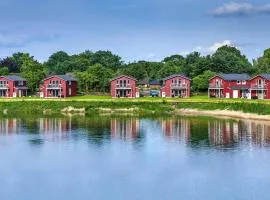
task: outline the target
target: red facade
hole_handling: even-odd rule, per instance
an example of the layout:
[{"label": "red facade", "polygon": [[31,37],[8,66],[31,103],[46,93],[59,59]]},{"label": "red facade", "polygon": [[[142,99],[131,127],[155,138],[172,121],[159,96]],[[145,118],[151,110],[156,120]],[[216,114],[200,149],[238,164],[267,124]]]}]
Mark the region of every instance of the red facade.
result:
[{"label": "red facade", "polygon": [[190,79],[183,75],[173,75],[164,79],[164,86],[160,89],[160,93],[162,97],[184,97],[182,98],[190,97]]},{"label": "red facade", "polygon": [[65,75],[56,75],[47,78],[43,80],[43,84],[40,87],[40,97],[49,98],[54,98],[67,97],[76,96],[77,94],[77,81],[73,78],[69,76]]},{"label": "red facade", "polygon": [[256,99],[270,99],[270,80],[264,75],[260,75],[256,76],[251,79],[250,80],[250,84],[251,98]]},{"label": "red facade", "polygon": [[132,77],[124,75],[116,77],[112,80],[111,81],[111,95],[113,98],[122,97],[133,98],[137,98],[139,97],[139,93],[140,91],[138,87],[136,87],[137,80]]},{"label": "red facade", "polygon": [[1,76],[0,79],[0,97],[9,97],[7,98],[18,97],[27,96],[27,84],[26,80],[18,76]]},{"label": "red facade", "polygon": [[247,80],[226,80],[221,76],[217,76],[219,75],[215,76],[209,80],[209,97],[222,98],[250,98],[250,90],[249,92],[250,84],[248,77]]}]

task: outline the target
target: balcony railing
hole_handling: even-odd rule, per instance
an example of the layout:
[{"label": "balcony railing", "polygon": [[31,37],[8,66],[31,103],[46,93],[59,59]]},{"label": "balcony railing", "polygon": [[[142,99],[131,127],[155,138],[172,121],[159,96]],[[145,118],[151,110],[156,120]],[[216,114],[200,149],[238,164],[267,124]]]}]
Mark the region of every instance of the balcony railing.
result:
[{"label": "balcony railing", "polygon": [[171,89],[187,89],[187,84],[171,84]]},{"label": "balcony railing", "polygon": [[119,89],[131,89],[131,87],[132,89],[131,84],[116,84],[116,88]]},{"label": "balcony railing", "polygon": [[48,84],[47,87],[47,89],[61,89],[62,85],[60,84]]},{"label": "balcony railing", "polygon": [[0,84],[0,88],[3,89],[8,89],[9,87],[9,85],[7,84]]},{"label": "balcony railing", "polygon": [[267,84],[252,84],[251,87],[251,89],[267,89]]},{"label": "balcony railing", "polygon": [[216,88],[220,89],[224,88],[223,84],[209,84],[209,89],[212,89]]}]

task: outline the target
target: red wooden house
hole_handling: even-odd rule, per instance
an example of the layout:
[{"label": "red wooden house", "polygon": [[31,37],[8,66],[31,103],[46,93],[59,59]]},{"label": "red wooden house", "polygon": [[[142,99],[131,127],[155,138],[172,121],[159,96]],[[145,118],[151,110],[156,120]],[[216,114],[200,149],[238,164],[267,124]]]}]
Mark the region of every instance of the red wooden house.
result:
[{"label": "red wooden house", "polygon": [[250,79],[250,86],[251,98],[256,99],[270,99],[270,74],[260,74],[262,75],[258,75]]},{"label": "red wooden house", "polygon": [[27,83],[25,79],[19,76],[11,75],[7,76],[0,76],[0,97],[18,97],[27,96]]},{"label": "red wooden house", "polygon": [[191,80],[187,77],[181,74],[175,74],[177,75],[172,75],[164,79],[163,80],[164,86],[160,88],[160,93],[162,97],[181,97],[185,98],[186,97],[190,97],[190,84]]},{"label": "red wooden house", "polygon": [[76,79],[70,76],[66,75],[53,75],[43,80],[43,84],[40,87],[40,97],[48,98],[67,97],[76,96],[77,94],[77,83]]},{"label": "red wooden house", "polygon": [[250,98],[250,80],[249,82],[250,76],[247,74],[220,74],[222,75],[217,75],[213,77],[209,80],[209,84],[208,93],[209,97],[220,98]]},{"label": "red wooden house", "polygon": [[113,98],[120,97],[137,98],[141,95],[139,93],[140,91],[138,87],[136,87],[137,80],[131,76],[121,75],[111,80],[111,95]]}]

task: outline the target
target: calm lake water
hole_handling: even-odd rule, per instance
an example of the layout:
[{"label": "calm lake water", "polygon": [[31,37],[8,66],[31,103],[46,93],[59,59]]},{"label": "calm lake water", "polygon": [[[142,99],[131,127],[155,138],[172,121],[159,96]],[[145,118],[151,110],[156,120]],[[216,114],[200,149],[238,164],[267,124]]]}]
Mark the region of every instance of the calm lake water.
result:
[{"label": "calm lake water", "polygon": [[96,200],[100,199],[133,200],[151,199],[158,200],[199,199],[270,199],[269,187],[270,183],[270,123],[266,122],[187,117],[150,119],[98,117],[74,117],[72,118],[54,118],[24,119],[16,118],[0,119],[0,199],[6,200],[13,199],[36,199],[41,200],[55,199],[60,200],[91,199]]}]

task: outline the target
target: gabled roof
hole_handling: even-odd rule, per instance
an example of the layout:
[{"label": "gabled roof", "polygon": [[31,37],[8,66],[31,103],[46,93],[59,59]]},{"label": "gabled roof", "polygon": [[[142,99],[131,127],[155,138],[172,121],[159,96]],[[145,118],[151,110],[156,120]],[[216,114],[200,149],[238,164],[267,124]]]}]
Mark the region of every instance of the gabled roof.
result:
[{"label": "gabled roof", "polygon": [[229,74],[220,74],[213,77],[211,79],[218,76],[219,78],[220,76],[223,80],[230,81],[239,81],[237,80],[242,81],[249,80],[251,78],[250,75],[249,75],[245,73],[238,74],[236,73],[231,73]]},{"label": "gabled roof", "polygon": [[77,80],[73,77],[68,75],[54,75],[50,76],[44,79],[45,80],[49,79],[53,77],[57,77],[65,81],[75,81]]},{"label": "gabled roof", "polygon": [[26,79],[22,78],[22,77],[14,75],[5,75],[0,77],[4,77],[10,80],[15,81],[26,81]]},{"label": "gabled roof", "polygon": [[137,81],[138,80],[134,78],[134,77],[126,75],[120,75],[112,79],[111,80],[111,81],[124,77],[126,77],[133,80]]},{"label": "gabled roof", "polygon": [[261,74],[257,76],[260,76],[268,80],[270,80],[270,74]]},{"label": "gabled roof", "polygon": [[179,77],[177,76],[182,77],[186,79],[190,80],[191,79],[187,77],[183,74],[175,74],[171,75],[163,79],[163,81],[176,77]]}]

